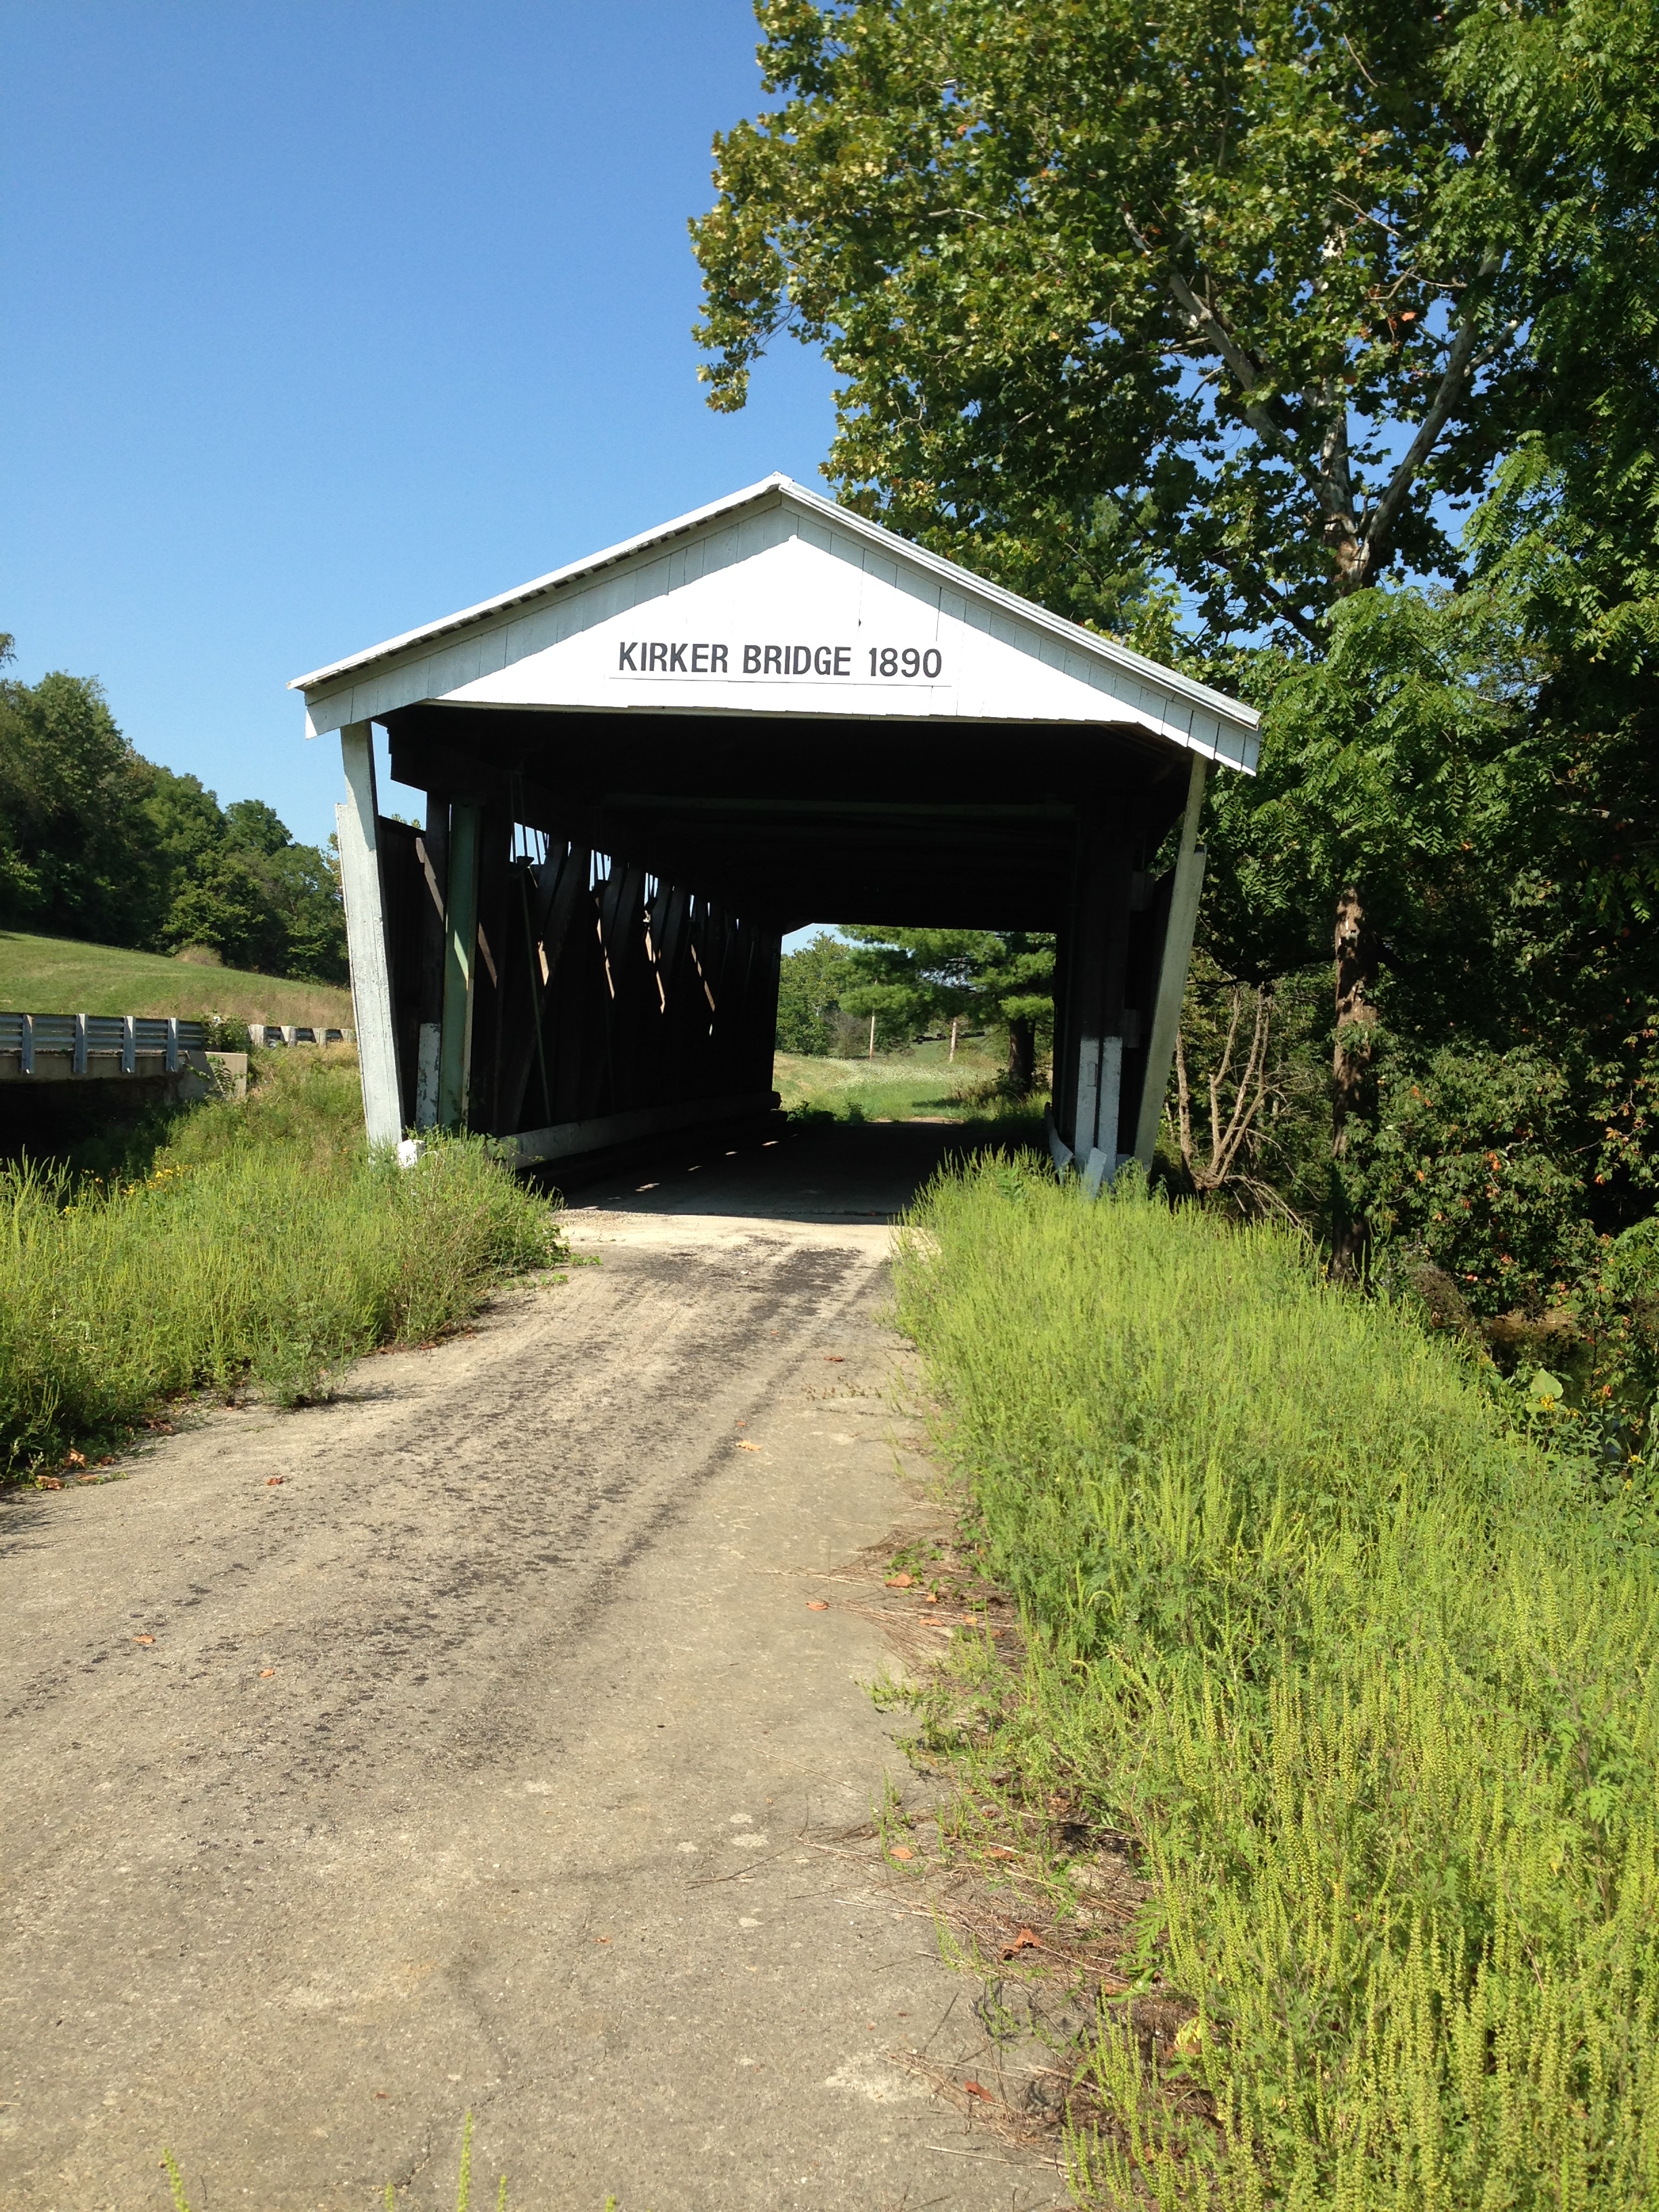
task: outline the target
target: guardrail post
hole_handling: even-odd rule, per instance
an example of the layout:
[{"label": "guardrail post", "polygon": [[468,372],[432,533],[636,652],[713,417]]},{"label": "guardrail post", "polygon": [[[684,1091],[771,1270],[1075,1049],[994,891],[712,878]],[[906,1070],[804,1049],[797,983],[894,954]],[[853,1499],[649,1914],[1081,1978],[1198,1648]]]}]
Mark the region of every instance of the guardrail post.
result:
[{"label": "guardrail post", "polygon": [[137,1050],[136,1018],[131,1015],[122,1017],[122,1035],[121,1065],[123,1073],[128,1074],[136,1073]]},{"label": "guardrail post", "polygon": [[25,1075],[32,1075],[34,1072],[34,1057],[33,1017],[24,1012],[21,1017],[21,1073]]},{"label": "guardrail post", "polygon": [[169,1017],[167,1020],[166,1066],[167,1073],[177,1073],[179,1063],[179,1022],[177,1018]]},{"label": "guardrail post", "polygon": [[75,1027],[72,1071],[75,1075],[86,1075],[88,1071],[88,1017],[83,1013],[76,1013],[74,1017]]}]

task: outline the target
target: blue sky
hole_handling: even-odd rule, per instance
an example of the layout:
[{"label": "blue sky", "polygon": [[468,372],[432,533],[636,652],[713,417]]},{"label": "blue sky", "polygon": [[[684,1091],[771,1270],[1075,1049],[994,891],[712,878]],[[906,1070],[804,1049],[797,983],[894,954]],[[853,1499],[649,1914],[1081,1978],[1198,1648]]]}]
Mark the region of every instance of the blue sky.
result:
[{"label": "blue sky", "polygon": [[0,155],[8,366],[0,568],[0,627],[17,635],[17,676],[61,667],[102,679],[117,720],[140,750],[233,798],[264,797],[307,842],[331,831],[340,767],[331,738],[307,744],[289,677],[518,582],[781,468],[813,483],[832,428],[828,369],[792,343],[760,374],[744,413],[717,417],[704,406],[690,331],[699,294],[684,222],[709,203],[710,136],[762,103],[748,0],[609,0],[609,4],[250,4],[161,0],[0,5],[5,57]]}]

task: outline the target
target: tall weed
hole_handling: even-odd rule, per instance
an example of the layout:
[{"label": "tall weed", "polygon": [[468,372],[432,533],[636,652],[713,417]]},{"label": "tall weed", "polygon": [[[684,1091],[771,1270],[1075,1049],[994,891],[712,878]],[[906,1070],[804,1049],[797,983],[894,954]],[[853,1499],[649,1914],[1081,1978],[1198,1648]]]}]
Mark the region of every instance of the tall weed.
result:
[{"label": "tall weed", "polygon": [[990,1562],[1018,1593],[1034,1634],[1025,1686],[996,1756],[1139,1835],[1159,1893],[1157,1969],[1194,2011],[1164,2072],[1152,2071],[1125,2019],[1103,2021],[1092,2064],[1114,2125],[1074,2143],[1078,2188],[1087,2201],[1176,2208],[1613,2207],[1659,2197],[1659,1562],[1654,1516],[1638,1481],[1615,1492],[1553,1431],[1519,1418],[1405,1312],[1328,1289],[1301,1243],[1273,1226],[1236,1228],[1131,1194],[1090,1207],[1028,1161],[952,1173],[926,1194],[898,1261],[899,1304],[949,1407],[947,1443],[969,1479]]},{"label": "tall weed", "polygon": [[107,1183],[27,1164],[0,1170],[0,1474],[15,1479],[59,1458],[70,1445],[113,1438],[168,1394],[251,1382],[287,1403],[318,1393],[331,1368],[380,1343],[424,1341],[469,1315],[499,1275],[557,1258],[556,1215],[473,1142],[439,1142],[410,1170],[368,1152],[362,1134],[355,1066],[320,1055],[265,1072],[246,1106],[212,1103],[184,1120],[142,1176]]}]

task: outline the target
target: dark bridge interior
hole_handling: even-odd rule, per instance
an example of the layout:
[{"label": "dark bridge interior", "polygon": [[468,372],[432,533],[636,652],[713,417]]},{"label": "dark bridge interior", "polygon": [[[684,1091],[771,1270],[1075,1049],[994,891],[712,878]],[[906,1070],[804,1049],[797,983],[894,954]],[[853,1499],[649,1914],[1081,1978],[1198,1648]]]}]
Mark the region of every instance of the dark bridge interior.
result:
[{"label": "dark bridge interior", "polygon": [[386,714],[393,777],[428,794],[424,829],[380,822],[388,955],[405,1125],[458,1119],[520,1143],[525,1157],[557,1158],[726,1114],[762,1113],[769,1106],[781,936],[813,921],[1056,931],[1055,1118],[1073,1138],[1082,1081],[1094,1144],[1093,1094],[1080,1063],[1103,1038],[1121,1042],[1115,1129],[1100,1144],[1131,1150],[1170,904],[1170,871],[1154,878],[1154,861],[1188,800],[1192,756],[1134,727],[598,713],[418,704]]}]

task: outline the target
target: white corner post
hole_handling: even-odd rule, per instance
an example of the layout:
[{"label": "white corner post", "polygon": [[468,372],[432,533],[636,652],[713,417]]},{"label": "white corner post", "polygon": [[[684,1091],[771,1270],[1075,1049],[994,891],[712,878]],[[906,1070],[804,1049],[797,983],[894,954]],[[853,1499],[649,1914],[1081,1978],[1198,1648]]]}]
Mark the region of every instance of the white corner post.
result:
[{"label": "white corner post", "polygon": [[372,725],[366,721],[345,725],[339,732],[348,797],[336,810],[354,1012],[367,1133],[371,1145],[398,1142],[403,1131],[380,856]]},{"label": "white corner post", "polygon": [[1198,842],[1198,830],[1206,784],[1206,763],[1200,755],[1192,762],[1187,804],[1165,932],[1137,1125],[1134,1156],[1149,1174],[1152,1165],[1159,1123],[1173,1065],[1177,1030],[1188,970],[1206,861],[1205,848]]}]

